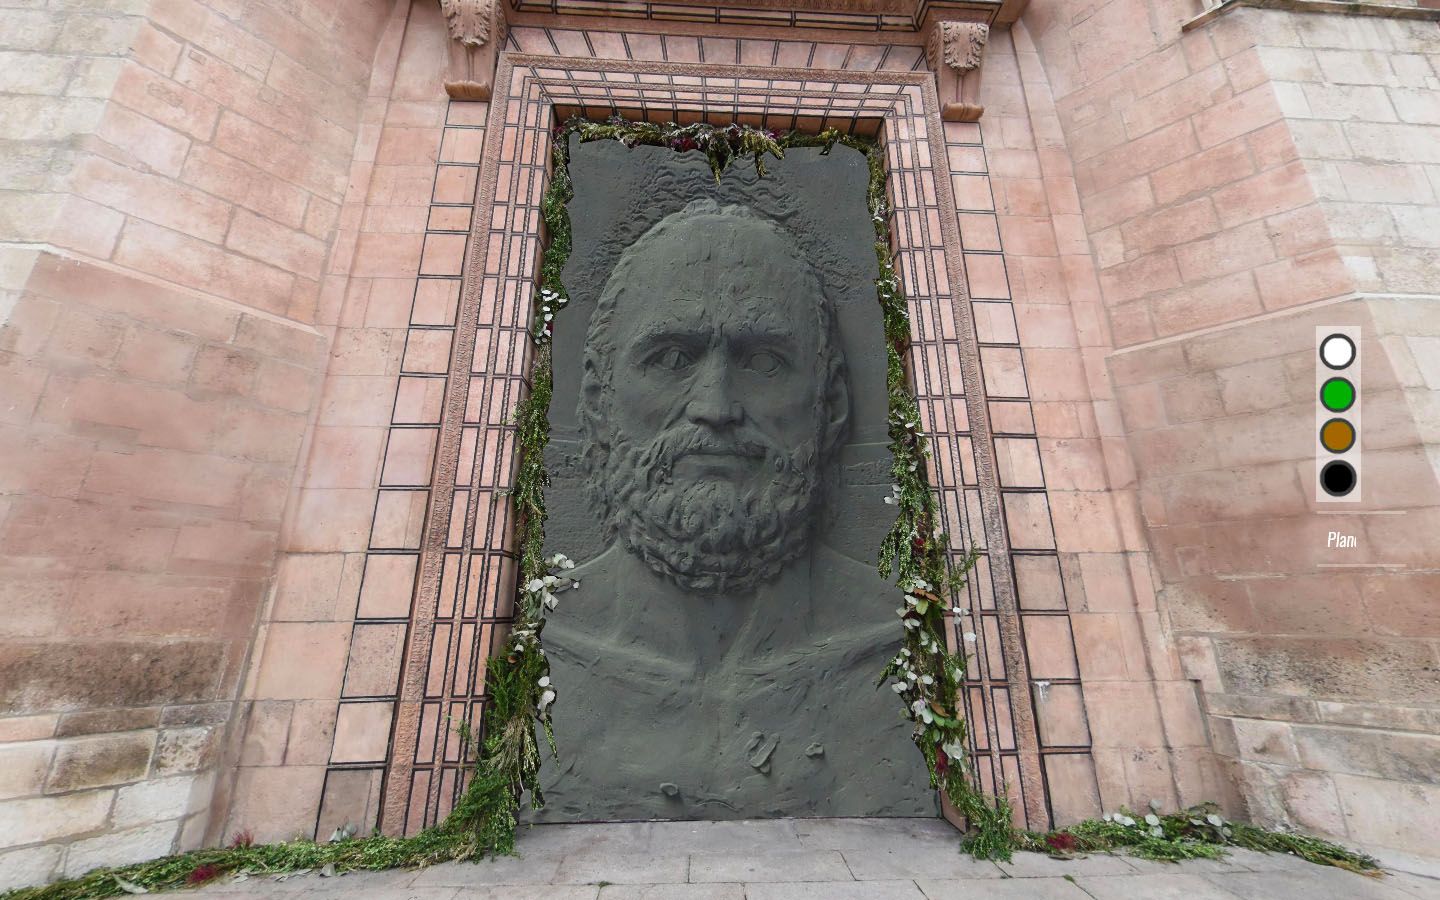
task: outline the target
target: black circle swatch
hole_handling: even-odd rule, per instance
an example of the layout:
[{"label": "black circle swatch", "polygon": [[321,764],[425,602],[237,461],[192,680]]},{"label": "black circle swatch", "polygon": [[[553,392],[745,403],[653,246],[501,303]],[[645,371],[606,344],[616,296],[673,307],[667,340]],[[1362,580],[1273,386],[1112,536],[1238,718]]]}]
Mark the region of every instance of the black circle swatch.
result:
[{"label": "black circle swatch", "polygon": [[1321,486],[1329,495],[1339,497],[1347,495],[1354,489],[1357,481],[1356,473],[1352,465],[1346,461],[1337,460],[1326,464],[1322,469],[1320,475]]}]

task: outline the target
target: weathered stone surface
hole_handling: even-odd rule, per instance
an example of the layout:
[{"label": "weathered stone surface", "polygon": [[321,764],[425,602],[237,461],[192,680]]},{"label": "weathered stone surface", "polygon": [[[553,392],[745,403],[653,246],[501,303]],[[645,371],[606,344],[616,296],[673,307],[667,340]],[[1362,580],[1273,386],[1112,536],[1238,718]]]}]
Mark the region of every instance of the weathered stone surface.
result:
[{"label": "weathered stone surface", "polygon": [[66,737],[146,729],[153,728],[159,723],[161,711],[159,707],[142,707],[131,709],[105,710],[90,710],[67,714],[61,718],[55,733],[57,737]]},{"label": "weathered stone surface", "polygon": [[0,744],[0,800],[40,793],[55,750],[55,743],[51,741],[36,741],[14,744]]},{"label": "weathered stone surface", "polygon": [[102,790],[70,794],[57,797],[37,797],[0,803],[0,846],[10,847],[42,842],[95,831],[104,824],[114,799],[114,791]]},{"label": "weathered stone surface", "polygon": [[164,822],[149,826],[110,833],[103,836],[80,841],[71,845],[66,856],[64,871],[67,877],[79,876],[97,867],[122,865],[151,859],[168,854],[172,849],[179,830],[179,822]]},{"label": "weathered stone surface", "polygon": [[216,761],[221,730],[215,728],[202,726],[161,731],[156,745],[154,765],[155,774],[161,776],[197,772],[207,769]]},{"label": "weathered stone surface", "polygon": [[1227,688],[1237,693],[1361,700],[1384,700],[1392,696],[1395,686],[1404,684],[1408,701],[1440,702],[1440,668],[1429,646],[1420,642],[1355,639],[1312,639],[1258,636],[1216,639],[1220,666]]},{"label": "weathered stone surface", "polygon": [[65,851],[63,846],[56,844],[48,844],[0,854],[0,891],[44,883],[49,880],[57,867]]},{"label": "weathered stone surface", "polygon": [[229,646],[220,643],[180,641],[163,644],[118,641],[86,644],[14,643],[0,649],[0,706],[22,712],[34,710],[139,705],[149,702],[179,702],[208,700],[218,688]]},{"label": "weathered stone surface", "polygon": [[206,725],[221,725],[228,721],[234,710],[234,704],[227,701],[219,702],[168,706],[163,709],[159,724],[164,728],[176,728]]},{"label": "weathered stone surface", "polygon": [[1398,732],[1352,728],[1331,728],[1307,726],[1295,726],[1293,733],[1301,765],[1313,769],[1435,785],[1440,785],[1440,736],[1408,734]]},{"label": "weathered stone surface", "polygon": [[1333,776],[1349,835],[1352,840],[1422,855],[1431,855],[1430,829],[1437,823],[1437,812],[1440,808],[1440,789],[1433,785],[1408,783],[1349,775],[1338,774]]},{"label": "weathered stone surface", "polygon": [[147,774],[155,744],[155,732],[145,731],[82,738],[60,743],[45,786],[46,793],[61,793],[85,788],[128,783],[142,778]]},{"label": "weathered stone surface", "polygon": [[[124,828],[169,820],[178,820],[190,811],[196,794],[204,794],[210,789],[213,779],[182,776],[147,781],[120,788],[116,793],[115,804],[110,817],[115,828]],[[200,798],[208,801],[208,797]]]}]

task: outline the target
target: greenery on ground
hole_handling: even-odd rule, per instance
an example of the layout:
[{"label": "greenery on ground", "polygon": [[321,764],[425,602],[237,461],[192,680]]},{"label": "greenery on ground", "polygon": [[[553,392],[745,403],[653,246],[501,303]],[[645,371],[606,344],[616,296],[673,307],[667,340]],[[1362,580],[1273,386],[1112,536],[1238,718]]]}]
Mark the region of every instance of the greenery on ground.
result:
[{"label": "greenery on ground", "polygon": [[[1212,806],[1136,818],[1125,812],[1047,833],[1017,831],[1008,799],[983,794],[972,769],[961,694],[966,672],[965,644],[975,640],[963,606],[950,607],[951,598],[961,597],[976,555],[954,561],[927,478],[928,447],[906,365],[910,332],[908,306],[891,254],[883,153],[875,143],[832,130],[813,135],[767,131],[736,125],[724,127],[574,119],[555,129],[552,178],[541,207],[549,237],[536,287],[533,337],[537,345],[530,394],[515,411],[520,468],[510,496],[517,512],[520,574],[514,624],[506,647],[490,664],[479,758],[463,795],[444,822],[411,837],[337,837],[324,843],[305,840],[257,845],[240,835],[229,847],[208,849],[118,868],[97,870],[82,877],[4,894],[5,900],[75,900],[145,893],[227,879],[415,867],[513,852],[521,802],[541,808],[539,731],[555,751],[548,710],[558,697],[541,644],[546,612],[573,583],[562,573],[572,565],[562,556],[544,557],[544,449],[548,442],[551,381],[550,341],[555,314],[569,302],[560,276],[570,252],[568,137],[702,152],[717,180],[736,162],[749,159],[763,176],[765,157],[782,158],[790,148],[847,146],[865,155],[869,169],[868,202],[879,274],[876,283],[887,345],[892,491],[886,502],[897,507],[897,518],[879,550],[879,569],[904,591],[898,653],[879,675],[901,699],[934,788],[941,791],[970,823],[963,846],[978,859],[1009,859],[1016,849],[1065,856],[1122,850],[1161,861],[1219,857],[1228,846],[1288,854],[1361,873],[1377,871],[1377,861],[1323,840],[1224,821]],[[947,612],[953,611],[959,623],[959,653],[949,650]],[[470,746],[469,724],[461,724],[462,735]]]},{"label": "greenery on ground", "polygon": [[1378,860],[1322,839],[1296,833],[1266,829],[1224,819],[1212,803],[1162,815],[1152,803],[1152,809],[1139,818],[1124,810],[1052,832],[1014,832],[1014,849],[1044,853],[1061,857],[1122,850],[1139,857],[1176,863],[1188,859],[1220,859],[1232,848],[1293,855],[1316,864],[1332,866],[1362,874],[1381,875]]}]

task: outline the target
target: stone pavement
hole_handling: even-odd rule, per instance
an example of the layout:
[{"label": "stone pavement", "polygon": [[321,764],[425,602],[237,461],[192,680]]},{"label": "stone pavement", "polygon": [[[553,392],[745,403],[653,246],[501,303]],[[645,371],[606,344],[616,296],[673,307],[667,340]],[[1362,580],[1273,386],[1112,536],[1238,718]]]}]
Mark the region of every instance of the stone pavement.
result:
[{"label": "stone pavement", "polygon": [[351,874],[335,878],[293,877],[282,882],[255,879],[203,888],[210,900],[341,900],[783,900],[1238,900],[1440,900],[1440,880],[1398,871],[1377,880],[1295,859],[1240,850],[1224,861],[1194,861],[1177,865],[1106,855],[1062,862],[1039,854],[1018,854],[1010,864],[975,861],[958,849],[958,833],[944,821],[925,819],[792,819],[788,820],[537,826],[522,832],[517,847],[520,857],[436,866],[425,870]]}]

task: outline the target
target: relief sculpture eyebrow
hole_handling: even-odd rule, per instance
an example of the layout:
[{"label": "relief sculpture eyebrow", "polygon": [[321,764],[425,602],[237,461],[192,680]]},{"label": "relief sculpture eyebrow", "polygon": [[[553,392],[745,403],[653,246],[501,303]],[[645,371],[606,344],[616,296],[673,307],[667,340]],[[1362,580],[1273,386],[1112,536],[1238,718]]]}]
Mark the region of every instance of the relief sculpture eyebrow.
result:
[{"label": "relief sculpture eyebrow", "polygon": [[680,329],[674,322],[661,322],[642,328],[637,334],[632,344],[630,355],[635,357],[643,356],[658,347],[669,345],[675,345],[687,349],[699,349],[705,347],[710,341],[710,328],[702,324],[694,330],[689,331]]},{"label": "relief sculpture eyebrow", "polygon": [[[773,322],[774,316],[763,314],[755,319],[742,321],[731,336],[737,338],[753,339],[774,347],[794,351],[799,345],[793,330],[780,322]],[[766,301],[773,303],[779,302],[770,297],[755,297],[750,299]]]}]

